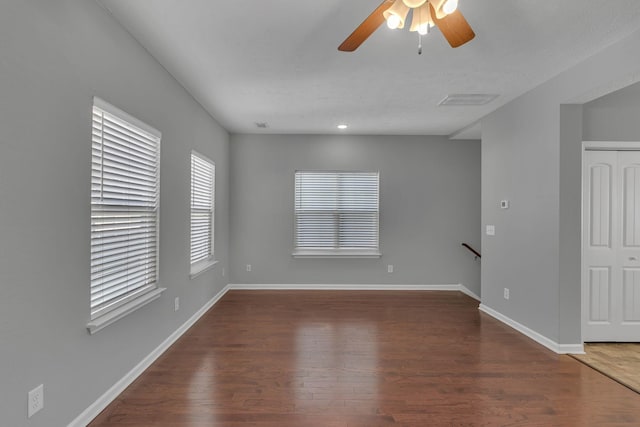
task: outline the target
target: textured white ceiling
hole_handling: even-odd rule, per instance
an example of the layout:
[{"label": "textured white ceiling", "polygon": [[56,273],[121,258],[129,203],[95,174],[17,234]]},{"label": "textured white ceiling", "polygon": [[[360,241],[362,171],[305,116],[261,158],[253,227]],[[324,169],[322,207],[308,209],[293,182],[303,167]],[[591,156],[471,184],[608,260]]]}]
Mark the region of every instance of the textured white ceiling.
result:
[{"label": "textured white ceiling", "polygon": [[[336,124],[344,122],[351,126],[346,132],[355,134],[450,135],[459,132],[467,137],[478,136],[479,126],[471,126],[483,116],[640,27],[640,0],[460,0],[460,9],[476,33],[476,38],[460,48],[451,49],[437,29],[425,38],[422,56],[417,54],[417,35],[406,30],[388,30],[384,25],[354,53],[338,52],[337,47],[381,0],[251,0],[247,1],[227,0],[97,0],[226,128],[233,133],[337,133]],[[437,107],[438,102],[450,93],[496,93],[500,97],[487,105],[479,107]],[[257,129],[256,122],[268,122],[268,129]]]}]

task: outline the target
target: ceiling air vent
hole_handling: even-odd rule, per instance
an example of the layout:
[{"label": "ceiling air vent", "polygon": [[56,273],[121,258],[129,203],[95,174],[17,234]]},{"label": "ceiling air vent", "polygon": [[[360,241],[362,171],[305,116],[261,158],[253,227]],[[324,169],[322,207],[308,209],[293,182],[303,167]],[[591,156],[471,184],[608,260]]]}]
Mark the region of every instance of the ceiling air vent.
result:
[{"label": "ceiling air vent", "polygon": [[443,100],[438,103],[439,106],[477,106],[484,105],[496,99],[500,95],[494,94],[448,94]]}]

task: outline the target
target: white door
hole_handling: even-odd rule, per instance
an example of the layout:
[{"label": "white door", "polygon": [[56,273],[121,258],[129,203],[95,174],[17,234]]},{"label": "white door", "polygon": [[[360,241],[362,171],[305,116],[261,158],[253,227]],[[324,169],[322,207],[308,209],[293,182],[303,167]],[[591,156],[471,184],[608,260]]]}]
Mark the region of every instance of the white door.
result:
[{"label": "white door", "polygon": [[583,341],[617,341],[640,342],[640,151],[585,151],[583,177],[583,267]]}]

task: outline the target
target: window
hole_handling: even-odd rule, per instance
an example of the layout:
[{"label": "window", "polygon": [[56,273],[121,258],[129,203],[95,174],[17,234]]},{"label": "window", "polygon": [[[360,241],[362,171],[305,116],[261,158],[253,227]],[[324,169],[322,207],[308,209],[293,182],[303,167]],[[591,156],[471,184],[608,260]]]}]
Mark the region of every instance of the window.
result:
[{"label": "window", "polygon": [[158,255],[159,169],[161,136],[159,132],[98,98],[94,98],[92,126],[91,211],[91,303],[91,321],[88,325],[91,334],[144,304],[158,297],[163,290],[157,287]]},{"label": "window", "polygon": [[297,257],[334,256],[379,257],[379,172],[295,171],[295,247],[293,255]]},{"label": "window", "polygon": [[191,190],[190,213],[190,259],[192,276],[199,274],[215,264],[214,257],[214,212],[215,166],[213,162],[196,152],[191,152]]}]

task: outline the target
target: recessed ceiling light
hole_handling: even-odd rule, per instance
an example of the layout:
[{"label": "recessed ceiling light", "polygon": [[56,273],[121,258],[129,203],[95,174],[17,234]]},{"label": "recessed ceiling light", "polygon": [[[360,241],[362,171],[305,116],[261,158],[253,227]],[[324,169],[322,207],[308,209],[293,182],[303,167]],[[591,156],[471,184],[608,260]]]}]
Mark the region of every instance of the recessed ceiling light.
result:
[{"label": "recessed ceiling light", "polygon": [[348,128],[348,125],[344,124],[340,124],[336,127],[339,129],[343,130]]}]

